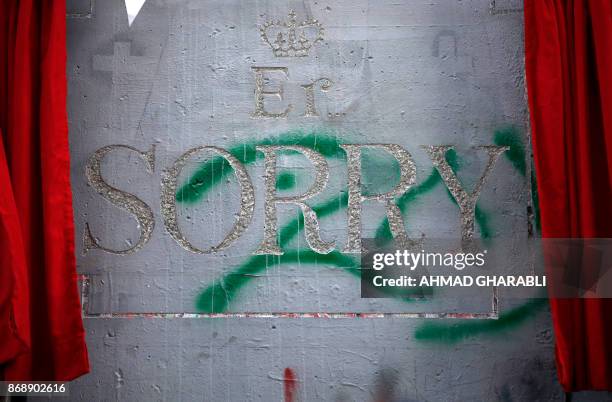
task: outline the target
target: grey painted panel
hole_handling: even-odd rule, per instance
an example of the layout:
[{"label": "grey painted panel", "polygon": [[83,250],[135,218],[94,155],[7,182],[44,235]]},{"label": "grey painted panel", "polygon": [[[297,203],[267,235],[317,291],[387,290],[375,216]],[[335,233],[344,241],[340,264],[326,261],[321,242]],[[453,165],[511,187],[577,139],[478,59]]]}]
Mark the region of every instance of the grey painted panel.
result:
[{"label": "grey painted panel", "polygon": [[[129,248],[141,235],[134,219],[99,196],[85,181],[85,164],[96,149],[113,144],[129,145],[144,152],[156,144],[156,167],[151,174],[137,155],[124,150],[111,154],[101,167],[108,182],[137,196],[153,208],[156,224],[150,242],[133,255],[113,255],[96,249],[78,256],[79,272],[88,278],[87,314],[198,313],[197,297],[207,286],[244,263],[263,237],[263,168],[261,159],[247,168],[256,190],[256,212],[249,229],[229,249],[210,255],[196,255],[181,248],[163,227],[160,211],[161,173],[188,149],[202,145],[230,146],[284,135],[293,130],[313,131],[353,143],[398,143],[411,152],[417,165],[417,183],[423,182],[433,170],[421,144],[454,144],[463,162],[459,177],[470,186],[477,178],[484,162],[469,147],[493,143],[494,132],[513,127],[520,141],[525,141],[526,108],[522,67],[522,13],[498,11],[520,8],[514,1],[348,1],[210,1],[148,0],[130,28],[122,0],[95,1],[92,17],[68,19],[69,113],[77,239],[83,235],[86,221],[105,248]],[[283,399],[285,370],[290,367],[297,379],[296,400],[373,400],[389,389],[396,400],[558,400],[561,395],[554,376],[550,319],[545,308],[527,306],[522,320],[464,327],[465,321],[438,320],[450,334],[463,333],[450,344],[423,330],[430,320],[399,318],[171,318],[162,315],[133,318],[85,318],[93,372],[72,384],[72,400],[141,400],[270,401]],[[491,294],[477,298],[470,304],[435,300],[422,304],[360,299],[357,279],[329,265],[290,264],[261,271],[241,288],[224,312],[380,312],[401,313],[440,312],[493,314]],[[507,158],[501,158],[487,182],[480,200],[492,236],[528,237],[528,182]],[[237,182],[231,177],[196,205],[178,204],[180,229],[202,249],[219,242],[231,227],[239,206]],[[291,8],[302,18],[316,17],[325,29],[324,40],[313,47],[308,57],[276,57],[260,36],[258,26],[269,19],[284,19]],[[413,200],[405,216],[410,235],[449,237],[459,234],[459,211],[440,184]],[[287,67],[288,77],[275,75],[269,85],[284,84],[283,100],[266,97],[266,109],[279,112],[290,102],[294,107],[285,119],[254,119],[254,66]],[[296,192],[305,190],[312,181],[312,169],[302,157],[282,157],[278,165],[297,174]],[[322,237],[337,239],[338,248],[346,242],[346,215],[341,211],[321,221]],[[337,196],[346,184],[346,167],[342,159],[329,159],[332,176],[327,190],[314,203]],[[303,86],[323,76],[334,82],[327,92],[314,90],[318,117],[304,117],[305,100]],[[393,165],[383,159],[363,178],[368,186],[393,181]],[[364,208],[364,235],[373,236],[385,214],[381,206],[373,204]],[[202,155],[189,162],[181,181],[211,154]],[[297,216],[295,207],[281,208],[281,224]],[[501,313],[526,303],[501,299]],[[87,11],[89,0],[70,2],[70,8]],[[303,234],[288,246],[304,248]]]}]

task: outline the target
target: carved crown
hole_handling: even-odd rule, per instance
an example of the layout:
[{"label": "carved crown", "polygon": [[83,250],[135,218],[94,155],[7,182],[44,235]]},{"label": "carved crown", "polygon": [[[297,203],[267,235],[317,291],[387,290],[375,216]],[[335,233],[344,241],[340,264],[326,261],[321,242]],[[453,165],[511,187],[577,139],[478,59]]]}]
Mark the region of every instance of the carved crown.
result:
[{"label": "carved crown", "polygon": [[296,20],[296,14],[292,9],[288,15],[288,21],[268,21],[260,27],[261,38],[271,47],[275,56],[280,57],[301,57],[308,56],[309,51],[315,43],[323,40],[324,29],[320,23],[315,19],[308,19],[298,23]]}]

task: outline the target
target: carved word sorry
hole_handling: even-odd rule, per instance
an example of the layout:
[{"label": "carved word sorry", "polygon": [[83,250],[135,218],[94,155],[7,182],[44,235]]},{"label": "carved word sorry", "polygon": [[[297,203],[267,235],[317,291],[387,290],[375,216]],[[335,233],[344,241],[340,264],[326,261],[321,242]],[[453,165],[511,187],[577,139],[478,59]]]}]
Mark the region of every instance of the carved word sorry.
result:
[{"label": "carved word sorry", "polygon": [[[237,158],[223,148],[212,146],[200,146],[189,150],[179,157],[162,175],[160,209],[164,226],[172,238],[183,248],[193,253],[208,254],[227,248],[240,237],[250,224],[255,210],[255,189],[247,170]],[[283,255],[278,240],[277,206],[281,204],[292,204],[300,208],[304,218],[305,237],[310,248],[318,253],[327,254],[335,249],[335,243],[321,238],[316,212],[305,202],[323,191],[329,180],[330,170],[325,157],[311,148],[295,145],[268,145],[255,147],[264,157],[264,228],[263,239],[254,254]],[[345,144],[339,146],[346,152],[348,169],[348,197],[347,214],[348,240],[341,251],[348,253],[361,253],[361,228],[362,202],[370,200],[384,203],[391,232],[400,243],[409,241],[401,212],[396,203],[396,199],[410,189],[416,182],[416,166],[410,153],[401,146],[394,144]],[[205,250],[199,249],[190,242],[180,230],[176,204],[178,177],[189,158],[206,150],[214,152],[229,163],[240,186],[240,210],[236,216],[233,228],[220,243]],[[101,173],[101,163],[109,153],[121,149],[134,153],[143,160],[149,173],[155,170],[155,147],[143,152],[128,145],[110,145],[99,149],[90,157],[86,165],[86,177],[89,184],[109,202],[133,215],[139,224],[140,234],[138,241],[129,249],[115,250],[104,247],[92,233],[90,226],[86,223],[84,238],[84,252],[97,249],[116,254],[129,254],[138,251],[150,240],[155,224],[154,213],[149,205],[131,193],[113,187],[104,180]],[[465,190],[444,156],[453,146],[443,145],[422,145],[459,207],[461,218],[462,238],[467,241],[473,237],[476,204],[485,181],[499,157],[508,148],[496,146],[479,146],[475,148],[486,152],[488,157],[484,170],[471,191]],[[366,147],[381,150],[388,153],[397,160],[400,168],[400,180],[393,189],[385,193],[364,195],[362,191],[361,152]],[[278,196],[276,186],[277,154],[283,151],[298,152],[305,156],[313,166],[315,179],[313,185],[303,194],[295,196]]]}]

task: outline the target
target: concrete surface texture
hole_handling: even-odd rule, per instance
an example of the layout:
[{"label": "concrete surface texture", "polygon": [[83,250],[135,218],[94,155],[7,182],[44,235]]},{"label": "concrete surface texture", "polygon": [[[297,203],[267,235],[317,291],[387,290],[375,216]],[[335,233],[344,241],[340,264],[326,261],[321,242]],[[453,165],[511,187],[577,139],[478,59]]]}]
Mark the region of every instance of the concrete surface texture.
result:
[{"label": "concrete surface texture", "polygon": [[[347,167],[338,143],[397,143],[410,152],[417,167],[416,183],[401,207],[409,236],[456,237],[461,235],[460,212],[421,145],[454,145],[457,172],[467,187],[475,185],[487,159],[474,145],[510,145],[513,151],[502,156],[488,175],[478,202],[474,235],[490,242],[511,241],[537,235],[530,195],[530,169],[523,67],[522,2],[513,0],[333,1],[147,0],[130,26],[123,0],[73,0],[68,2],[68,64],[70,132],[79,271],[92,372],[72,384],[71,400],[194,401],[366,401],[561,400],[563,396],[555,375],[551,319],[545,301],[513,300],[491,290],[460,302],[434,297],[424,300],[361,299],[354,256],[340,252],[347,241],[346,191]],[[284,257],[253,256],[264,236],[264,163],[255,145],[300,143],[321,152],[329,164],[330,181],[320,194],[307,201],[319,215],[322,240],[333,241],[335,251],[324,259],[309,249],[296,206],[278,206],[278,221]],[[211,148],[191,153],[178,172],[175,163],[188,150],[213,145],[239,155],[253,185],[254,214],[243,234],[223,250],[211,253],[198,252],[219,244],[232,229],[240,210],[241,182]],[[279,155],[277,191],[286,196],[303,194],[314,182],[314,167],[304,156],[293,152]],[[398,166],[388,154],[373,150],[363,157],[363,186],[372,193],[389,191],[398,180]],[[362,221],[363,237],[385,236],[385,208],[380,202],[365,203]],[[164,198],[164,184],[174,171],[178,194]],[[172,209],[180,232],[172,230]],[[293,17],[297,25],[295,38],[290,35]]]}]

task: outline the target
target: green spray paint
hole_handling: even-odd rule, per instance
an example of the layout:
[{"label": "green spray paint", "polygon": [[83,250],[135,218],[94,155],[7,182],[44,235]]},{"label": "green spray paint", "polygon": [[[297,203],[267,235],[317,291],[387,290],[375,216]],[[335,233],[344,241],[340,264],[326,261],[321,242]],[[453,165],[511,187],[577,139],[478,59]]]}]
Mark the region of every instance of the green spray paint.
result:
[{"label": "green spray paint", "polygon": [[[409,204],[415,201],[418,197],[427,193],[435,188],[435,186],[442,183],[442,179],[437,170],[434,168],[424,181],[417,186],[411,188],[405,193],[397,199],[396,203],[403,215],[407,212]],[[386,216],[376,232],[375,238],[377,246],[381,246],[388,243],[393,238],[388,220]],[[459,168],[459,162],[455,150],[448,150],[445,156],[447,161],[455,173]],[[449,192],[450,198],[456,205],[456,202]]]},{"label": "green spray paint", "polygon": [[[297,258],[304,256],[305,260],[300,258],[300,263],[306,263],[313,256],[297,251],[288,251],[282,256],[278,257],[268,256],[252,256],[245,262],[204,290],[197,298],[196,305],[199,312],[222,312],[243,286],[269,267],[274,258],[274,265],[279,265],[291,263],[295,263]],[[348,204],[348,197],[347,192],[342,194],[312,208],[319,218],[327,217]],[[303,217],[300,213],[299,218],[294,219],[282,228],[279,233],[281,248],[291,241],[300,231],[303,226]],[[349,272],[359,266],[358,262],[337,252],[328,254],[332,259],[325,260],[330,264],[347,269]]]},{"label": "green spray paint", "polygon": [[428,320],[415,330],[414,336],[416,340],[423,341],[447,344],[455,344],[464,340],[467,338],[481,334],[489,334],[498,333],[513,329],[519,326],[540,312],[546,306],[548,302],[547,298],[543,297],[530,300],[523,304],[506,312],[501,313],[498,319],[484,320],[462,320],[451,323]]},{"label": "green spray paint", "polygon": [[285,252],[283,256],[260,255],[251,257],[236,269],[205,289],[198,297],[196,306],[200,312],[221,312],[225,310],[229,302],[234,299],[239,290],[251,279],[255,277],[261,272],[275,266],[286,264],[295,264],[297,263],[306,265],[315,264],[324,264],[341,268],[355,275],[359,275],[360,269],[359,262],[350,257],[338,252],[332,252],[325,255],[314,252],[310,250],[293,250]]},{"label": "green spray paint", "polygon": [[[526,176],[526,169],[527,157],[523,139],[520,132],[516,127],[511,126],[502,129],[496,130],[494,134],[494,143],[499,146],[509,146],[510,150],[504,153],[505,155],[520,174],[524,177]],[[534,211],[534,218],[537,232],[541,232],[540,221],[539,200],[538,196],[535,169],[532,163],[531,165],[530,184],[531,194]]]},{"label": "green spray paint", "polygon": [[[395,201],[403,214],[407,211],[409,204],[414,201],[420,196],[432,190],[437,184],[441,183],[441,178],[438,172],[434,169],[422,183],[415,187],[413,187]],[[393,237],[389,226],[388,218],[385,217],[383,221],[379,226],[376,232],[375,237],[376,243],[378,246],[382,246],[392,240]]]},{"label": "green spray paint", "polygon": [[[442,179],[437,170],[434,169],[424,181],[419,186],[413,187],[399,197],[396,204],[404,215],[408,209],[409,204],[414,201],[420,196],[432,190],[438,184],[442,183]],[[491,232],[489,224],[489,220],[487,214],[477,205],[475,211],[475,218],[480,230],[481,237],[486,241],[491,238]],[[386,217],[378,229],[375,235],[376,245],[381,246],[385,244],[392,239],[392,235],[389,224],[388,219]],[[447,161],[455,174],[459,171],[460,163],[456,151],[452,148],[445,155]],[[451,202],[458,206],[457,202],[448,189],[446,193]]]},{"label": "green spray paint", "polygon": [[[504,313],[496,320],[476,321],[464,321],[450,324],[439,322],[425,321],[415,332],[415,338],[418,340],[452,344],[459,342],[468,337],[480,334],[496,333],[515,328],[541,311],[547,304],[547,299],[543,296],[542,298],[534,299]],[[522,176],[526,177],[526,153],[524,143],[519,130],[514,127],[507,127],[494,132],[494,143],[499,146],[509,146],[510,150],[504,153],[511,163]],[[532,200],[534,207],[534,214],[537,232],[540,232],[540,216],[535,172],[532,164],[531,175],[531,186]],[[476,213],[477,218],[479,212],[477,208]]]},{"label": "green spray paint", "polygon": [[[333,252],[327,255],[321,255],[309,250],[287,250],[283,256],[254,256],[225,276],[207,288],[199,295],[196,305],[200,312],[222,312],[245,284],[269,267],[287,264],[320,264],[341,268],[356,276],[361,276],[359,261],[338,252]],[[501,332],[515,328],[540,311],[547,303],[546,298],[530,300],[522,305],[501,314],[498,320],[464,321],[451,324],[427,321],[415,331],[415,338],[419,340],[452,344],[478,334]],[[223,158],[216,158],[204,164],[177,193],[177,200],[181,202],[196,202],[210,189],[232,170]],[[339,141],[324,134],[311,133],[307,134],[298,131],[284,135],[282,140],[274,139],[263,140],[257,144],[303,145],[320,152],[325,156],[340,157]],[[525,150],[517,130],[513,128],[496,131],[494,138],[496,145],[511,147],[506,154],[512,164],[522,175],[526,175],[525,162]],[[396,201],[401,211],[405,214],[409,204],[442,182],[437,170],[433,170],[422,183],[412,188]],[[324,218],[347,206],[347,192],[343,192],[338,196],[313,208],[320,218]],[[281,229],[279,235],[281,247],[285,247],[303,229],[303,218],[300,213],[299,218],[295,219]],[[230,152],[243,163],[247,164],[256,161],[255,142],[235,147]],[[477,206],[475,216],[483,238],[490,238],[490,232],[487,213]],[[295,186],[295,176],[282,171],[277,180],[277,189],[288,190]],[[376,239],[383,243],[393,239],[386,217],[376,230]],[[455,151],[449,151],[445,157],[455,172],[460,168]],[[447,191],[449,198],[456,204],[451,194]],[[534,202],[538,201],[535,193]]]},{"label": "green spray paint", "polygon": [[[307,133],[301,130],[295,130],[284,133],[277,137],[271,137],[256,141],[247,142],[230,148],[228,152],[238,159],[243,164],[251,164],[263,155],[256,151],[256,146],[271,145],[282,145],[286,146],[295,145],[307,147],[316,151],[327,157],[344,158],[344,153],[336,136],[326,131],[314,131]],[[225,177],[234,171],[223,157],[215,157],[201,165],[191,176],[187,182],[178,189],[176,196],[176,201],[184,203],[194,203],[200,201],[206,192],[210,190]]]},{"label": "green spray paint", "polygon": [[278,175],[276,183],[276,188],[279,190],[289,190],[296,186],[297,180],[296,176],[293,173],[289,172],[280,172]]},{"label": "green spray paint", "polygon": [[[301,256],[301,251],[287,250],[284,255],[276,260],[271,260],[272,256],[255,256],[250,258],[231,272],[204,290],[197,298],[196,305],[199,312],[221,312],[225,310],[229,302],[234,299],[239,290],[248,282],[257,277],[256,275],[264,271],[271,266],[270,262],[277,266],[299,262],[307,264],[309,259],[292,259],[286,256],[293,256],[297,258]],[[312,207],[320,220],[348,206],[348,194],[343,191],[339,196]],[[279,231],[279,243],[283,249],[296,237],[304,226],[303,215],[300,213],[298,218],[291,221]],[[333,252],[327,255],[334,257],[326,261],[329,265],[345,269],[350,273],[360,275],[360,266],[359,261],[346,257],[341,259],[336,256],[344,254]],[[420,185],[413,188],[413,197],[431,190],[435,184],[429,178]],[[378,239],[378,233],[389,233],[387,241],[392,239],[388,223],[386,217],[384,222],[380,224],[376,233]],[[415,289],[414,294],[432,294],[426,289]],[[437,175],[437,171],[433,170],[429,177]],[[406,205],[408,198],[401,205]],[[310,253],[304,255],[310,258]]]},{"label": "green spray paint", "polygon": [[504,153],[505,156],[522,176],[526,177],[526,153],[523,139],[520,132],[516,127],[511,126],[502,129],[496,130],[494,134],[493,141],[497,146],[508,146],[510,149]]},{"label": "green spray paint", "polygon": [[[225,310],[228,304],[245,284],[270,266],[269,258],[276,258],[272,265],[282,265],[312,261],[312,256],[301,251],[289,250],[281,258],[269,256],[254,256],[228,274],[205,289],[197,298],[196,307],[203,312],[220,312]],[[259,156],[255,149],[256,145],[301,145],[315,150],[328,157],[343,157],[339,140],[325,132],[317,132],[305,133],[299,130],[286,133],[279,138],[270,138],[233,147],[228,151],[244,164],[249,164],[255,161]],[[207,191],[232,171],[225,159],[218,157],[203,164],[177,192],[177,202],[192,203],[199,201]],[[442,181],[435,168],[423,183],[412,188],[396,201],[402,213],[406,211],[409,204],[419,196],[431,190]],[[320,219],[346,207],[347,202],[347,194],[343,192],[338,196],[313,208]],[[278,238],[283,249],[303,228],[303,218],[300,213],[299,218],[295,219],[281,229]],[[337,257],[340,253],[329,253],[327,264],[345,269],[354,275],[359,266],[355,260]],[[490,234],[487,215],[477,207],[476,218],[483,238],[488,238]],[[284,190],[291,189],[295,184],[295,175],[281,173],[277,182],[277,188]],[[376,238],[384,243],[392,238],[386,217],[376,230]],[[446,156],[448,162],[455,172],[459,169],[459,162],[455,150],[450,150]],[[429,289],[415,289],[416,294],[431,293]],[[454,199],[449,193],[450,198],[454,203]]]}]

